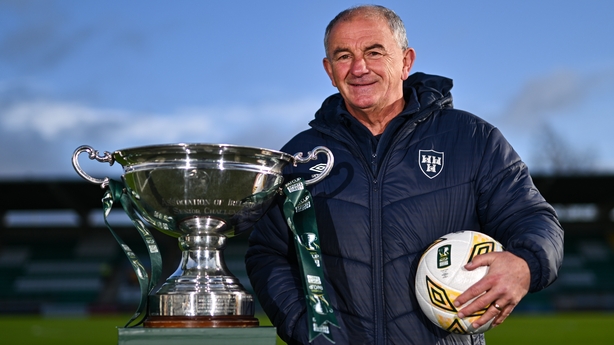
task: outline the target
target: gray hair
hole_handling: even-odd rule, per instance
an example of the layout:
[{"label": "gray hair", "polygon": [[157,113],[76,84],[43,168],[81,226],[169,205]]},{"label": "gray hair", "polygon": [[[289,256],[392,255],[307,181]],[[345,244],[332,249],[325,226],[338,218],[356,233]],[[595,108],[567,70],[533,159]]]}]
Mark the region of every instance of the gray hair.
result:
[{"label": "gray hair", "polygon": [[405,27],[403,22],[399,16],[394,11],[379,5],[361,5],[349,8],[339,13],[328,25],[325,30],[324,43],[327,58],[330,58],[328,50],[329,37],[332,30],[340,21],[348,21],[359,15],[366,17],[377,16],[383,18],[387,21],[395,39],[402,50],[406,50],[409,46]]}]

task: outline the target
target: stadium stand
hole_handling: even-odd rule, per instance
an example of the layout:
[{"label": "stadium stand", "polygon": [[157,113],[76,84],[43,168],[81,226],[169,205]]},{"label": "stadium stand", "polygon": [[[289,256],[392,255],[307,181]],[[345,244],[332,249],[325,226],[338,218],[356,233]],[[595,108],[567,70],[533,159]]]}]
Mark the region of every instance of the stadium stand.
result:
[{"label": "stadium stand", "polygon": [[[102,220],[101,200],[103,193],[99,186],[84,181],[0,181],[0,313],[45,314],[49,315],[133,312],[139,300],[138,284],[127,260]],[[516,311],[614,310],[614,176],[533,176],[534,182],[546,199],[555,206],[565,229],[565,259],[558,280],[549,288],[539,293],[527,295]],[[224,252],[229,269],[238,277],[247,289],[251,291],[242,260],[247,246],[247,233],[229,240]],[[114,229],[147,265],[144,246],[138,234],[121,211],[114,211],[110,218]],[[175,272],[180,259],[180,252],[175,238],[153,231],[164,258],[164,278]]]}]

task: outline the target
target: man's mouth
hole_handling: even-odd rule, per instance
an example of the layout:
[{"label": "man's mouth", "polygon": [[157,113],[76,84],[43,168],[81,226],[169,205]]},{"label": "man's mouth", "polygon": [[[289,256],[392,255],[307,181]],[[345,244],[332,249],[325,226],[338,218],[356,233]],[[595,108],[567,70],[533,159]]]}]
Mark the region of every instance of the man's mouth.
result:
[{"label": "man's mouth", "polygon": [[374,85],[376,82],[377,81],[373,81],[369,82],[365,82],[355,83],[350,82],[349,85],[353,87],[362,87]]}]

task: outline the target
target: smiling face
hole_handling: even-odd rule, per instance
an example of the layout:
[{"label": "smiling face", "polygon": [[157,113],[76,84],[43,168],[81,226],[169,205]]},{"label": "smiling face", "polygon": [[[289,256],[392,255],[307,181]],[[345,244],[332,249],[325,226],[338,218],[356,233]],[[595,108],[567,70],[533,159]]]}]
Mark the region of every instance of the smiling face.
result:
[{"label": "smiling face", "polygon": [[368,16],[357,15],[348,20],[339,22],[331,29],[327,47],[327,57],[323,61],[325,69],[333,84],[339,91],[343,97],[349,111],[355,116],[377,114],[377,116],[389,116],[390,111],[399,113],[404,105],[402,83],[407,78],[415,57],[415,52],[410,48],[403,50],[396,41],[386,20],[379,16]]}]

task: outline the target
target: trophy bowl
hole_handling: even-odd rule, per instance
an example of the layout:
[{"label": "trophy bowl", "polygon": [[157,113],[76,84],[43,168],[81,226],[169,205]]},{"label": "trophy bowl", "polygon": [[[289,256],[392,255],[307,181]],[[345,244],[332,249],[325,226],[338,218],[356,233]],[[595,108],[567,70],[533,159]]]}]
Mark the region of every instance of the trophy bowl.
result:
[{"label": "trophy bowl", "polygon": [[148,313],[143,325],[147,327],[251,327],[258,326],[258,320],[254,316],[254,300],[227,268],[222,255],[227,239],[248,230],[267,211],[283,182],[282,169],[289,164],[303,163],[316,159],[320,152],[327,156],[326,168],[313,179],[304,182],[308,185],[318,182],[328,175],[333,165],[333,155],[326,147],[315,147],[304,159],[301,152],[293,155],[277,151],[253,147],[219,144],[170,144],[129,148],[101,154],[89,146],[82,146],[76,149],[73,155],[73,166],[80,176],[105,188],[109,182],[108,178],[100,179],[92,177],[84,172],[79,165],[78,156],[82,153],[88,153],[90,159],[111,164],[117,162],[122,165],[124,172],[122,176],[126,191],[138,215],[154,228],[170,236],[177,237],[182,253],[182,258],[178,269],[165,282],[158,291],[148,296]]}]

